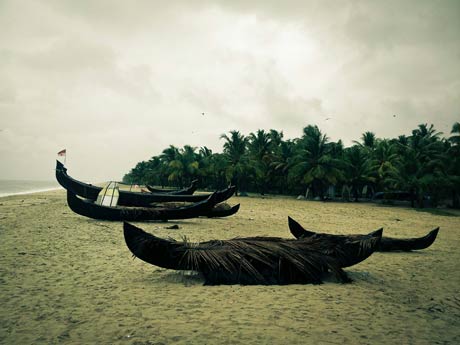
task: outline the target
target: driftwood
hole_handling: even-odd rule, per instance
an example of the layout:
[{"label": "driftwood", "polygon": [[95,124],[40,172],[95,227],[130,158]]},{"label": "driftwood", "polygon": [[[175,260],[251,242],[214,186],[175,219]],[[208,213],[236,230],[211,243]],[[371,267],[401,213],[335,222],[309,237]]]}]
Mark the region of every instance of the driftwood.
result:
[{"label": "driftwood", "polygon": [[181,242],[169,239],[168,240],[156,237],[131,224],[124,222],[124,234],[126,243],[133,255],[144,261],[153,265],[169,269],[180,270],[193,270],[201,273],[207,285],[224,284],[242,284],[246,285],[261,284],[302,284],[309,283],[318,284],[322,282],[322,275],[327,272],[332,272],[340,282],[347,282],[351,281],[342,269],[360,262],[370,256],[380,241],[382,233],[381,231],[374,232],[359,240],[313,239],[305,239],[297,240],[272,237],[260,237],[238,238],[227,240],[215,240],[198,243],[193,243],[186,241]]},{"label": "driftwood", "polygon": [[[439,229],[438,227],[429,232],[427,235],[417,238],[408,238],[402,239],[387,237],[383,236],[375,251],[385,252],[392,251],[407,251],[424,249],[430,246],[436,239]],[[300,224],[290,217],[288,217],[289,227],[291,234],[298,239],[313,238],[325,238],[329,239],[333,238],[340,239],[353,239],[358,240],[365,237],[367,235],[352,234],[354,235],[336,235],[321,233],[319,233],[304,229]]]}]

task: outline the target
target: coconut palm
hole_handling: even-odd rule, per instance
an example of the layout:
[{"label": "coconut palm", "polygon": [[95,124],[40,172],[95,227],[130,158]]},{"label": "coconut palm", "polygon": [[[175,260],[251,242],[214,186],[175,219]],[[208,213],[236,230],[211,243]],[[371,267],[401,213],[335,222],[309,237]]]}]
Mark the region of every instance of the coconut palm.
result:
[{"label": "coconut palm", "polygon": [[398,173],[398,167],[400,163],[400,157],[397,151],[397,145],[387,139],[378,140],[369,160],[370,168],[372,171],[376,186],[378,190],[382,191],[390,189],[394,186],[394,178]]},{"label": "coconut palm", "polygon": [[460,208],[460,143],[460,123],[457,122],[452,126],[451,135],[448,140],[451,145],[447,152],[448,152],[449,161],[446,165],[448,170],[451,189],[452,206],[455,208]]},{"label": "coconut palm", "polygon": [[445,164],[443,155],[445,142],[439,139],[440,133],[435,131],[433,124],[429,127],[425,124],[420,124],[418,128],[412,131],[412,135],[403,141],[399,140],[398,144],[399,164],[398,168],[399,173],[392,178],[396,186],[410,192],[411,196],[411,204],[414,208],[416,199],[419,207],[424,207],[424,196],[428,191],[431,195],[432,201],[436,203],[440,193],[448,183],[444,167]]},{"label": "coconut palm", "polygon": [[178,149],[173,146],[171,146],[163,151],[162,158],[167,163],[169,170],[168,181],[169,181],[183,188],[184,184],[187,183],[187,184],[197,177],[198,173],[199,164],[197,155],[195,152],[197,148],[186,145],[182,149]]},{"label": "coconut palm", "polygon": [[153,185],[163,185],[164,180],[160,173],[162,165],[162,163],[159,157],[157,156],[153,156],[147,163],[148,167],[146,171],[144,173],[144,179],[146,184]]},{"label": "coconut palm", "polygon": [[259,129],[256,134],[252,133],[248,136],[248,152],[250,159],[250,166],[253,170],[254,182],[261,194],[264,195],[265,192],[269,183],[271,152],[271,141],[270,134],[264,131]]},{"label": "coconut palm", "polygon": [[199,174],[201,177],[202,185],[209,189],[224,189],[226,186],[226,172],[228,164],[226,160],[222,154],[215,154],[211,152],[213,151],[205,146],[200,149],[198,154],[199,166]]},{"label": "coconut palm", "polygon": [[227,168],[226,174],[228,181],[236,186],[236,190],[235,194],[237,195],[239,189],[244,189],[246,182],[245,174],[248,172],[248,163],[247,150],[248,138],[243,135],[238,131],[232,130],[229,137],[224,133],[219,137],[225,140],[224,146],[224,154],[229,164]]},{"label": "coconut palm", "polygon": [[354,141],[354,143],[362,146],[370,150],[374,149],[374,148],[377,143],[377,139],[375,133],[368,131],[367,131],[363,133],[361,137],[361,142],[357,141]]},{"label": "coconut palm", "polygon": [[292,167],[289,172],[290,180],[294,179],[305,186],[306,190],[311,187],[314,195],[324,199],[325,188],[330,184],[335,185],[339,180],[343,179],[343,174],[340,168],[342,163],[340,159],[334,158],[331,154],[331,147],[328,143],[328,137],[320,131],[318,127],[310,125],[304,128],[304,134],[302,138],[298,143],[297,149],[293,159]]},{"label": "coconut palm", "polygon": [[351,192],[355,200],[358,201],[358,198],[363,187],[375,181],[375,180],[372,176],[371,168],[369,163],[369,159],[365,149],[359,145],[355,145],[345,150],[344,158],[345,162],[345,171],[346,181],[351,187]]},{"label": "coconut palm", "polygon": [[[273,147],[273,156],[271,161],[270,166],[273,172],[272,180],[274,181],[273,184],[277,186],[279,192],[285,194],[286,192],[291,190],[290,186],[288,185],[286,177],[292,164],[292,159],[294,155],[296,145],[294,141],[290,140],[285,141],[281,141],[277,147]],[[299,192],[297,188],[293,188],[295,192]]]},{"label": "coconut palm", "polygon": [[160,155],[160,158],[164,163],[168,164],[176,159],[176,158],[179,153],[179,148],[173,145],[170,145],[168,148],[164,149]]},{"label": "coconut palm", "polygon": [[131,171],[123,177],[123,182],[129,184],[144,184],[145,182],[145,177],[147,173],[149,167],[147,162],[143,161],[142,161],[138,163],[137,163],[135,167],[131,169]]}]

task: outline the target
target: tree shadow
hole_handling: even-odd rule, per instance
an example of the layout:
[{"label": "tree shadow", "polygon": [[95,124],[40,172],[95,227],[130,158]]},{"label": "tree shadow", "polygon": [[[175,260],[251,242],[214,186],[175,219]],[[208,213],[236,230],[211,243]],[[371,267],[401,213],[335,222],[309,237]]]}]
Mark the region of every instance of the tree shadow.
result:
[{"label": "tree shadow", "polygon": [[460,217],[460,210],[449,209],[427,208],[416,208],[415,210],[418,212],[430,213],[430,214],[434,215],[452,217]]}]

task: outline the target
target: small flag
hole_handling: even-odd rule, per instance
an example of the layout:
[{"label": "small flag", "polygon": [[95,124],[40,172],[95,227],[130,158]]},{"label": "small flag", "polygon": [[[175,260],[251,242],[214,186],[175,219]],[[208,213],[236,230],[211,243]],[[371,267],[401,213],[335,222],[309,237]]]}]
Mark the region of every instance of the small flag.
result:
[{"label": "small flag", "polygon": [[66,149],[64,149],[60,151],[56,154],[59,156],[65,156],[66,154]]}]

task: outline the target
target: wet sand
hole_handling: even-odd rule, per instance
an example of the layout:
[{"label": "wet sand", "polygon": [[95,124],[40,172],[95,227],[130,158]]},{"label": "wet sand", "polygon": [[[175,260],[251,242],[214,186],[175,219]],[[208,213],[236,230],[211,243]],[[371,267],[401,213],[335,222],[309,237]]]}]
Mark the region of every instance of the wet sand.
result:
[{"label": "wet sand", "polygon": [[[260,286],[203,286],[201,278],[152,266],[132,257],[124,242],[121,223],[92,220],[75,214],[66,205],[64,190],[0,198],[0,344],[314,344],[460,344],[460,217],[433,214],[400,207],[388,207],[372,204],[311,202],[279,197],[256,198],[231,198],[229,204],[241,203],[240,211],[232,217],[221,219],[197,219],[165,223],[134,223],[142,228],[159,236],[180,239],[184,236],[193,241],[250,236],[276,236],[290,238],[287,221],[289,215],[311,230],[335,233],[365,233],[383,226],[385,236],[412,237],[425,235],[431,229],[441,226],[437,241],[427,250],[410,253],[376,253],[363,262],[346,270],[354,281],[351,285],[330,282],[320,285]],[[164,229],[171,224],[179,224],[180,230]]]}]

